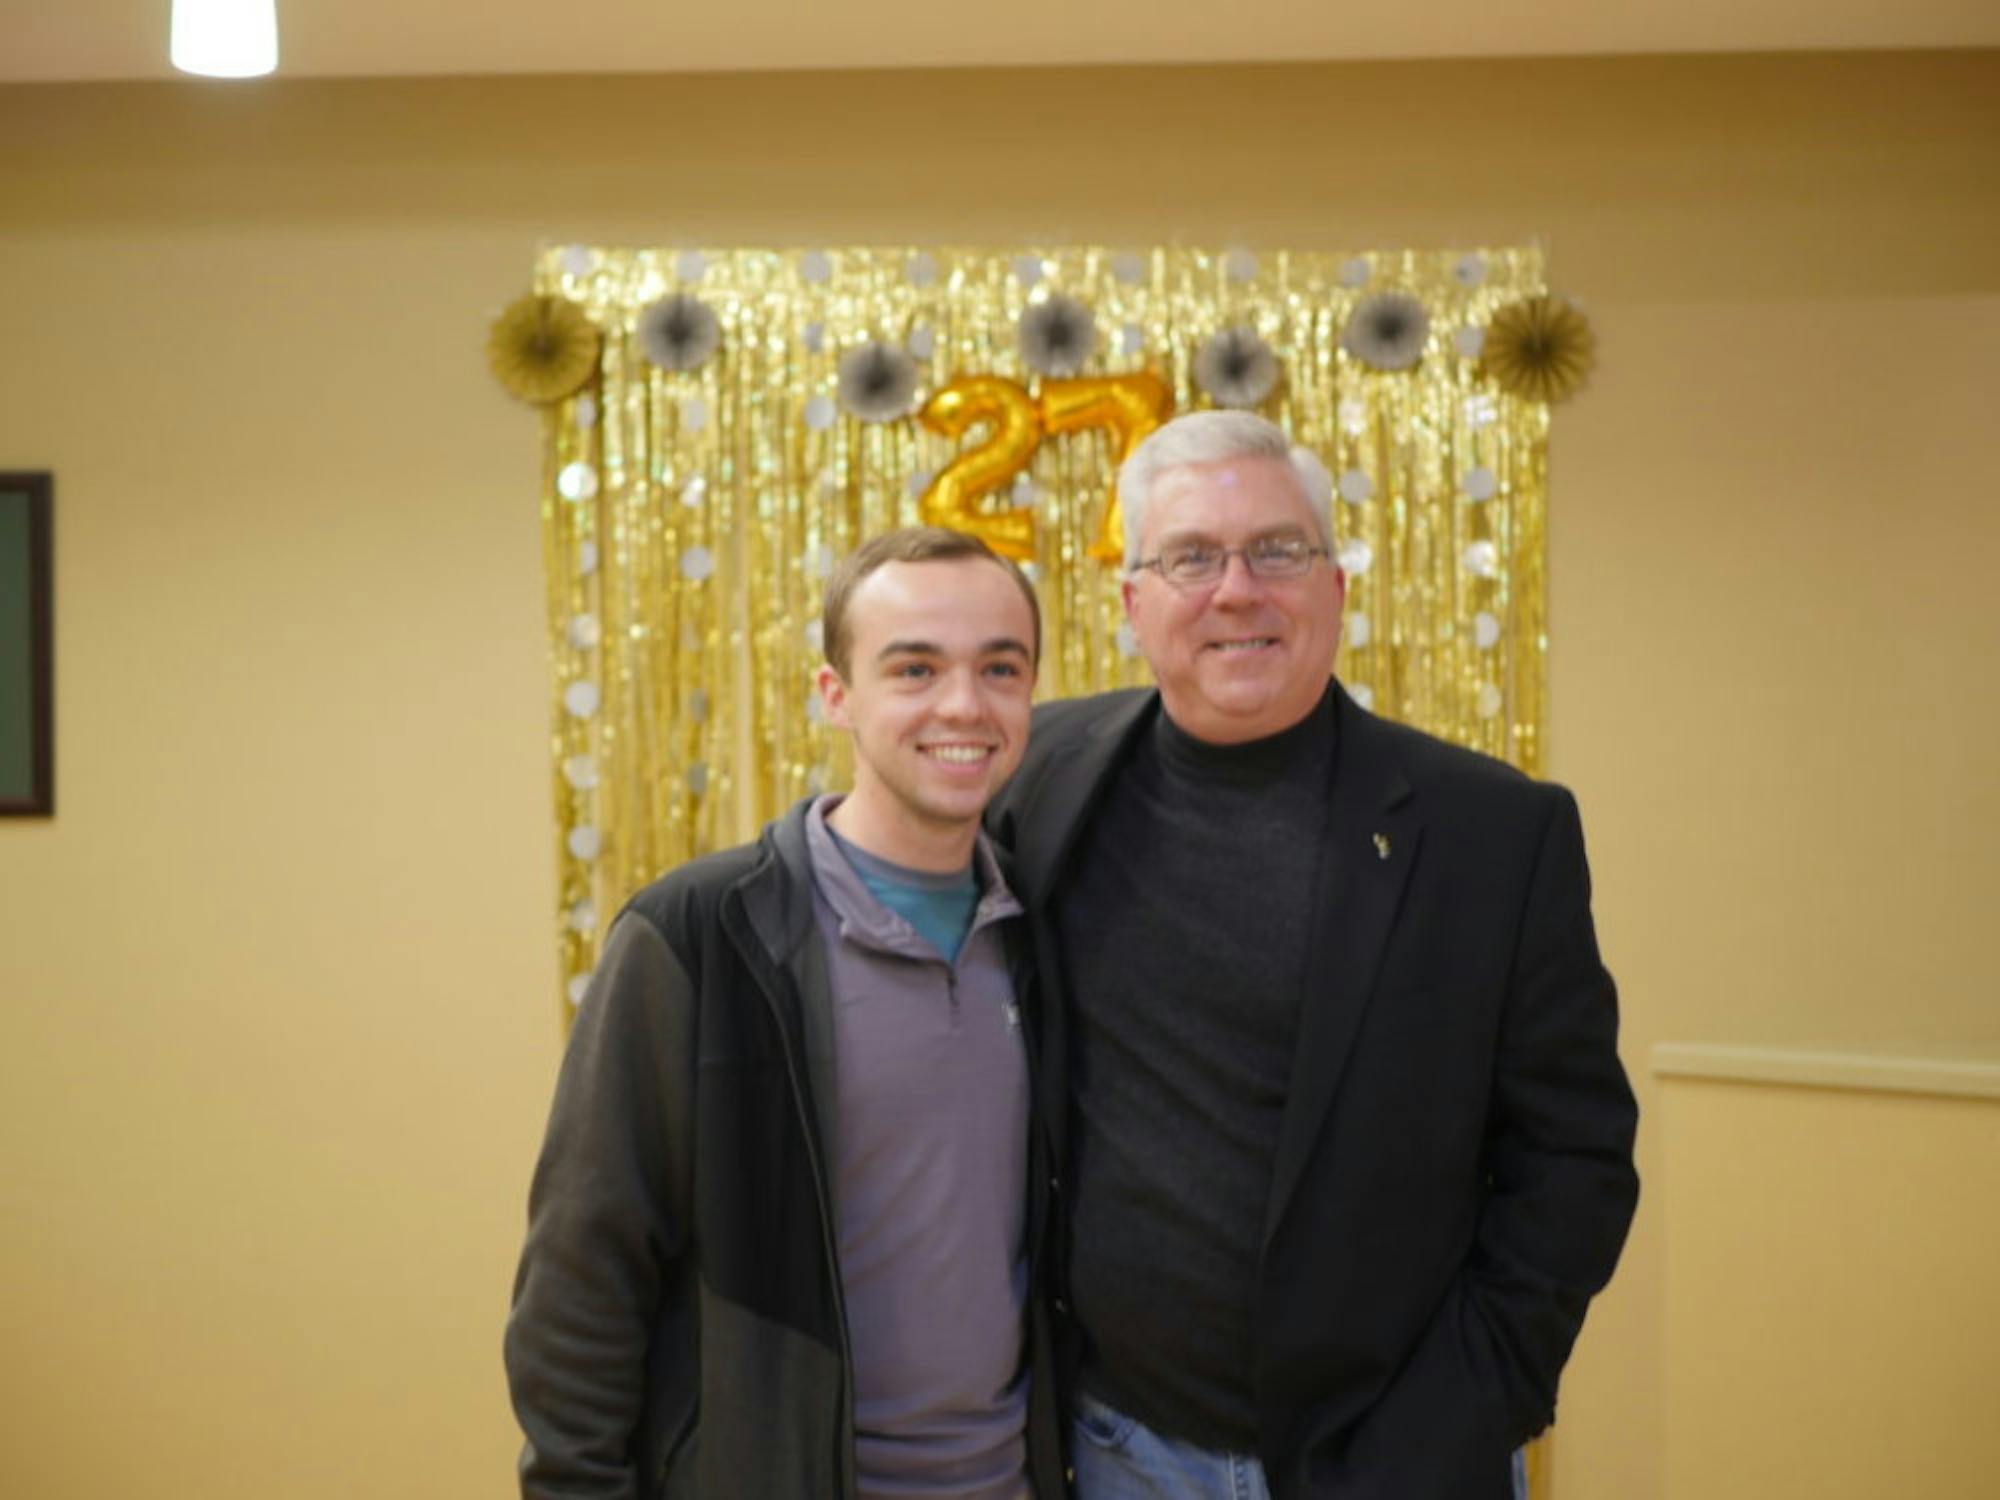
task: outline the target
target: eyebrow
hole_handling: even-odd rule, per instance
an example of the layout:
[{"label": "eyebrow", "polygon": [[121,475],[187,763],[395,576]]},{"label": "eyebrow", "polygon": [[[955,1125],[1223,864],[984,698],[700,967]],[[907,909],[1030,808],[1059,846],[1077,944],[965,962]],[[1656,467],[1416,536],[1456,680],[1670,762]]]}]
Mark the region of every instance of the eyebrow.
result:
[{"label": "eyebrow", "polygon": [[[1162,548],[1173,545],[1185,545],[1194,543],[1220,545],[1220,540],[1214,533],[1196,528],[1178,531],[1170,530],[1160,539],[1158,546]],[[1311,539],[1312,532],[1309,528],[1292,523],[1284,523],[1252,533],[1242,545],[1247,545],[1262,541],[1293,537]]]},{"label": "eyebrow", "polygon": [[[937,643],[919,640],[891,640],[877,654],[876,660],[881,661],[899,655],[940,656],[945,654],[943,647]],[[978,655],[1013,653],[1026,657],[1031,655],[1027,646],[1016,637],[994,637],[981,644]]]}]

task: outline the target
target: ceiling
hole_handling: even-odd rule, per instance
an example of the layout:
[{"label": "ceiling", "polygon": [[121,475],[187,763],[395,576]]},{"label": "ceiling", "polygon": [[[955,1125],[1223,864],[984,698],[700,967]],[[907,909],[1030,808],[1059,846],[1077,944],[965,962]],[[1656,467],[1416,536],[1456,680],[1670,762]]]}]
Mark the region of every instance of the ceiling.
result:
[{"label": "ceiling", "polygon": [[[2000,4],[1993,0],[1493,0],[1210,0],[1002,0],[976,7],[936,0],[470,0],[278,0],[282,75],[311,77],[1001,66],[1981,47],[2000,46]],[[119,80],[176,77],[166,60],[169,0],[0,0],[0,82]]]}]

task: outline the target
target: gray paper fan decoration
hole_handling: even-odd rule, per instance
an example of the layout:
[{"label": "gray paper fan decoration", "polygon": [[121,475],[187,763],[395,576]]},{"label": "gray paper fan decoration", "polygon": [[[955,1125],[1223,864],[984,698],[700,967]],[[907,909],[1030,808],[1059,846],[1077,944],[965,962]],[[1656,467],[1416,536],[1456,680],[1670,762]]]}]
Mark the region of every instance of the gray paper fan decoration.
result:
[{"label": "gray paper fan decoration", "polygon": [[1202,390],[1221,407],[1253,408],[1261,404],[1275,388],[1281,371],[1278,360],[1268,344],[1251,328],[1240,326],[1224,330],[1206,339],[1193,360],[1193,377]]},{"label": "gray paper fan decoration", "polygon": [[840,405],[851,415],[865,422],[890,422],[908,414],[918,385],[918,365],[904,349],[879,340],[851,349],[840,357],[837,374],[837,392]]},{"label": "gray paper fan decoration", "polygon": [[655,300],[641,312],[637,329],[638,342],[646,359],[664,370],[683,373],[697,369],[715,354],[720,342],[720,327],[715,313],[702,300],[685,293],[677,293]]},{"label": "gray paper fan decoration", "polygon": [[1341,335],[1341,347],[1351,356],[1376,369],[1392,371],[1407,370],[1421,359],[1428,336],[1430,319],[1422,302],[1407,293],[1390,291],[1365,297],[1354,309]]},{"label": "gray paper fan decoration", "polygon": [[1024,364],[1035,373],[1046,376],[1065,377],[1076,375],[1094,351],[1096,340],[1095,317],[1089,305],[1069,296],[1053,295],[1024,311],[1019,323],[1019,346]]}]

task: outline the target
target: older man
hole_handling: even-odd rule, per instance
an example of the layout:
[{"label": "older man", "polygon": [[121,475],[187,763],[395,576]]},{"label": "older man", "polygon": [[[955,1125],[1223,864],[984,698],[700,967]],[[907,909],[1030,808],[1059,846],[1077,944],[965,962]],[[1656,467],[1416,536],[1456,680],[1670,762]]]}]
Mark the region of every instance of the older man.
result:
[{"label": "older man", "polygon": [[1364,713],[1331,678],[1345,583],[1332,557],[1326,470],[1259,417],[1217,411],[1184,416],[1150,436],[1122,470],[1128,618],[1159,685],[1040,709],[1029,757],[993,814],[1041,943],[1050,1050],[1047,1100],[1066,1179],[1067,1274],[1056,1305],[1072,1332],[1072,1461],[1079,1500],[1270,1496],[1287,1500],[1506,1500],[1513,1450],[1552,1420],[1557,1382],[1590,1298],[1611,1275],[1636,1201],[1633,1100],[1617,1056],[1615,993],[1594,941],[1580,824],[1571,796],[1489,759]]}]

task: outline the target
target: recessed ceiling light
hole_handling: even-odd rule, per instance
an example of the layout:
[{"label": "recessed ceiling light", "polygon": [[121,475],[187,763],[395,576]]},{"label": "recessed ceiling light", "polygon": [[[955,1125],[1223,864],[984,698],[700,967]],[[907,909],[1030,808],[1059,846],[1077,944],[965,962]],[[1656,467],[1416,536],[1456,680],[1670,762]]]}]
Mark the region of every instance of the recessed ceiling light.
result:
[{"label": "recessed ceiling light", "polygon": [[276,69],[278,52],[275,0],[173,0],[170,39],[170,58],[176,69],[208,77],[239,78],[267,75]]}]

